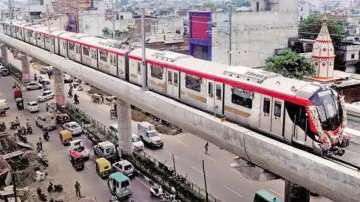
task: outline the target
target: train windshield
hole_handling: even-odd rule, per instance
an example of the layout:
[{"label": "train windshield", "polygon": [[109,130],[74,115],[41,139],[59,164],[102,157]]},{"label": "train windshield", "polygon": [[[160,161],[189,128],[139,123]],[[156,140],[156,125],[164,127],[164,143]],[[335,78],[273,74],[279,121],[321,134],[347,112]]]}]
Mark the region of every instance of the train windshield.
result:
[{"label": "train windshield", "polygon": [[318,112],[320,121],[322,125],[323,130],[330,131],[332,131],[336,129],[340,126],[342,118],[341,106],[338,101],[337,98],[337,93],[331,90],[324,90],[326,91],[321,91],[312,96],[311,100],[316,107]]}]

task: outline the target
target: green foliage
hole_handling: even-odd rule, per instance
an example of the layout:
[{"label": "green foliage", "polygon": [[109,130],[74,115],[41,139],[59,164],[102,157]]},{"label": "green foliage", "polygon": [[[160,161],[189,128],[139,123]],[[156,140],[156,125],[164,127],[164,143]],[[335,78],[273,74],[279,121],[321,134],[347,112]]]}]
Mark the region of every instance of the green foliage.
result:
[{"label": "green foliage", "polygon": [[232,0],[232,4],[237,7],[244,7],[242,6],[250,7],[251,5],[249,0]]},{"label": "green foliage", "polygon": [[[311,15],[305,19],[300,23],[299,28],[299,36],[303,38],[312,39],[316,39],[317,36],[320,31],[322,24],[321,20],[322,16],[318,15]],[[346,34],[346,29],[344,23],[334,17],[327,17],[327,21],[329,32],[334,43],[334,45],[338,45],[344,37],[345,32]]]},{"label": "green foliage", "polygon": [[304,57],[299,54],[288,49],[282,53],[282,54],[270,57],[266,60],[266,70],[281,74],[282,75],[286,77],[294,78],[298,79],[302,79],[307,76],[311,76],[315,75],[315,67]]}]

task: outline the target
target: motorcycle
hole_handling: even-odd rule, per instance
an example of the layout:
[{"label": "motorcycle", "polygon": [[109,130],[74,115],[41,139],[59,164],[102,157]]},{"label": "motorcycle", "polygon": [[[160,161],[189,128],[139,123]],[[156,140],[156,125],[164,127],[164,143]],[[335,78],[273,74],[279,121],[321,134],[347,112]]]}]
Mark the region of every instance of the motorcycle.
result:
[{"label": "motorcycle", "polygon": [[76,94],[74,97],[74,104],[79,104],[78,96]]},{"label": "motorcycle", "polygon": [[1,122],[0,125],[0,132],[2,132],[6,130],[6,126],[5,122]]},{"label": "motorcycle", "polygon": [[49,137],[48,131],[45,131],[43,135],[43,138],[47,141],[49,141],[50,135]]},{"label": "motorcycle", "polygon": [[17,120],[15,121],[10,122],[10,129],[13,130],[17,129],[20,125],[20,122]]},{"label": "motorcycle", "polygon": [[32,134],[33,130],[32,132],[32,128],[33,127],[29,126],[27,128],[27,134]]},{"label": "motorcycle", "polygon": [[49,193],[52,192],[62,192],[63,190],[63,186],[60,184],[54,185],[50,182],[47,190]]},{"label": "motorcycle", "polygon": [[37,193],[40,200],[43,201],[47,201],[47,197],[46,194],[43,193],[40,187],[37,188]]},{"label": "motorcycle", "polygon": [[20,141],[26,143],[28,143],[28,141],[25,135],[20,133],[21,134],[18,133],[17,135]]},{"label": "motorcycle", "polygon": [[150,190],[151,196],[158,198],[162,198],[164,193],[163,194],[163,190],[161,186],[155,183],[150,187]]},{"label": "motorcycle", "polygon": [[44,167],[48,167],[49,163],[47,159],[45,159],[43,152],[38,152],[37,157],[38,155],[38,160]]}]

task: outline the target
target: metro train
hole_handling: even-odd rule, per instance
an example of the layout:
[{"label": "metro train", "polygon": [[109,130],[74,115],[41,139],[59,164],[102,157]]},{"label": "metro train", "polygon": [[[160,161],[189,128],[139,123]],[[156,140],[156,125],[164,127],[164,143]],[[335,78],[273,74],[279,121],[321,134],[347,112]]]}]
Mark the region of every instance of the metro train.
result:
[{"label": "metro train", "polygon": [[[195,58],[191,56],[172,52],[155,50],[146,48],[146,87],[150,90],[225,119],[266,134],[276,139],[318,154],[341,147],[347,147],[350,142],[350,137],[344,133],[346,122],[346,112],[344,106],[344,98],[328,86],[317,83],[286,78],[281,75],[259,69],[240,66],[229,66]],[[142,85],[141,67],[142,57],[141,48],[130,49],[126,48],[113,48],[106,38],[84,34],[61,31],[53,31],[49,33],[44,26],[29,26],[17,24],[2,23],[2,32],[9,36],[85,65],[92,68],[136,85]]]}]

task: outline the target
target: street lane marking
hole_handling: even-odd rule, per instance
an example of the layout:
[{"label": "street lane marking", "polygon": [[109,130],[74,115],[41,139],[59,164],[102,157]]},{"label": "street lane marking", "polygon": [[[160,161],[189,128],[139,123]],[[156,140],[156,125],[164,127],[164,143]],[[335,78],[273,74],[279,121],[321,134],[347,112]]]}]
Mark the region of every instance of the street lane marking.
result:
[{"label": "street lane marking", "polygon": [[234,190],[230,187],[227,185],[224,186],[224,187],[231,192],[236,195],[240,198],[243,198],[244,196],[238,192]]}]

